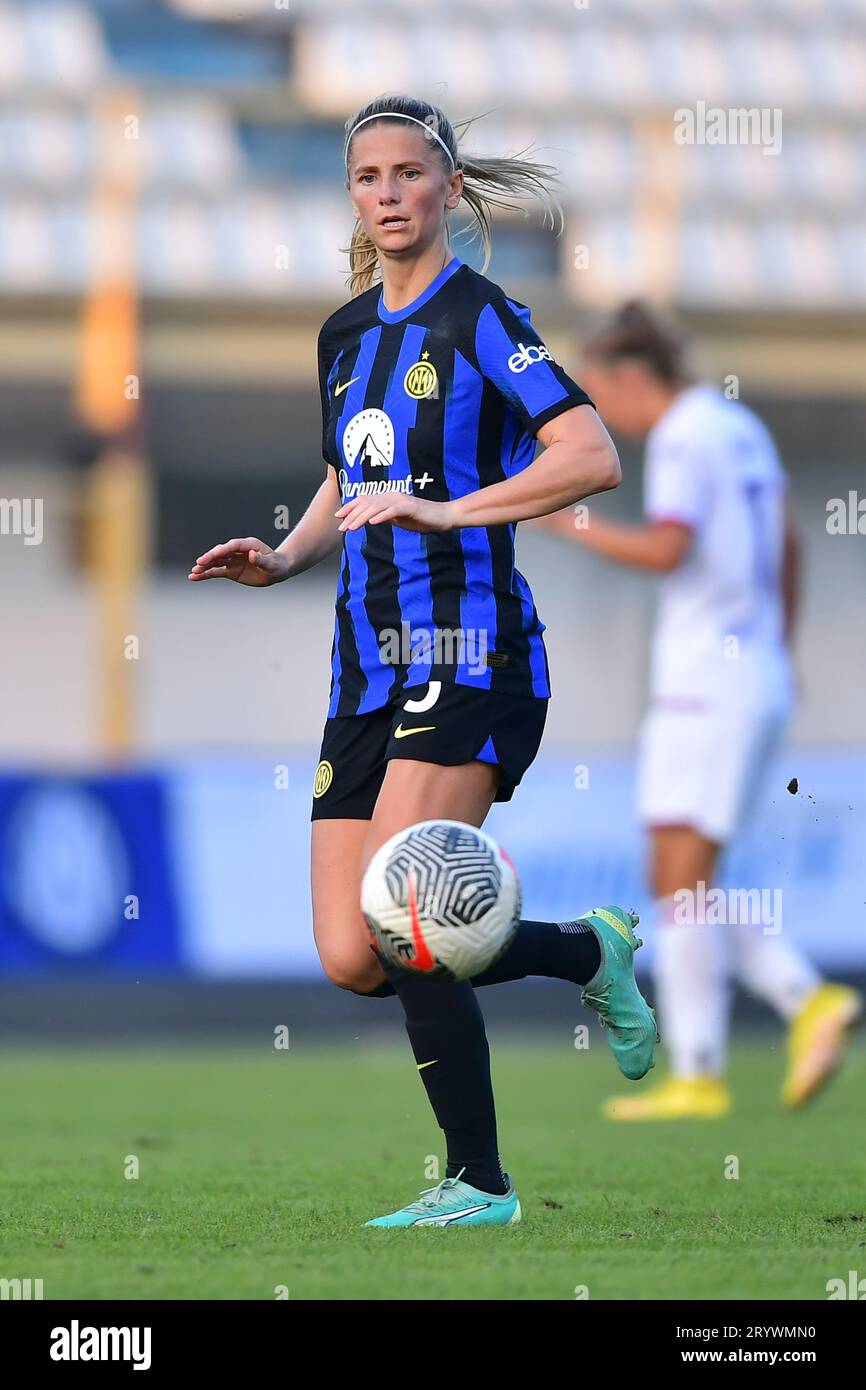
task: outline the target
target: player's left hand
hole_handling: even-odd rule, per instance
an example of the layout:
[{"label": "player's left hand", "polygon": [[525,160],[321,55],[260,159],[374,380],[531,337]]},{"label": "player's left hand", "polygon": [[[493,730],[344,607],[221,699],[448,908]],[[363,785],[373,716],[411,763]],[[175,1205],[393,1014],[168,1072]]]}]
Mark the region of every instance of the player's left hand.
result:
[{"label": "player's left hand", "polygon": [[374,495],[359,496],[346,503],[337,510],[335,515],[340,521],[339,531],[357,530],[365,525],[388,522],[414,532],[445,532],[453,529],[453,510],[449,502],[436,502],[393,490],[387,490]]}]

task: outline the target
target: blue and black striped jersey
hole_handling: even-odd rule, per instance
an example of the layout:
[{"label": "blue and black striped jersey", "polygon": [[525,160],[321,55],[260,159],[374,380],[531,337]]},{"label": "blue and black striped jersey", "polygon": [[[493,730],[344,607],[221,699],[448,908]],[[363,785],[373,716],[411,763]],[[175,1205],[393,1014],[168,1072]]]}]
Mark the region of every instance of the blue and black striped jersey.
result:
[{"label": "blue and black striped jersey", "polygon": [[[336,470],[342,501],[394,487],[438,502],[456,498],[512,476],[534,461],[537,431],[551,418],[590,399],[553,359],[530,322],[530,310],[507,297],[501,288],[454,257],[424,292],[402,310],[387,311],[379,284],[340,307],[323,325],[317,346],[323,421],[322,457]],[[540,622],[528,584],[514,564],[515,524],[457,529],[448,533],[422,534],[381,522],[344,533],[337,592],[329,717],[362,714],[391,702],[403,687],[436,678],[510,694],[549,696],[548,669]]]}]

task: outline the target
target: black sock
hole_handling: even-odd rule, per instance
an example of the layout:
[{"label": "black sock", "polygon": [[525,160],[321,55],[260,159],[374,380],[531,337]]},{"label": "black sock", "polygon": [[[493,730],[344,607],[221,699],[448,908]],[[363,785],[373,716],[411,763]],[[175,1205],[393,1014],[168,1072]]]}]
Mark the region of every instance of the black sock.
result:
[{"label": "black sock", "polygon": [[365,997],[374,997],[381,998],[394,996],[397,992],[391,983],[388,980],[384,981],[374,989],[370,991],[354,991]]},{"label": "black sock", "polygon": [[490,1071],[489,1051],[482,1014],[470,982],[451,984],[432,981],[386,965],[385,970],[399,997],[406,1016],[406,1028],[418,1068],[436,1118],[446,1137],[447,1159],[446,1177],[457,1177],[462,1168],[462,1180],[483,1191],[501,1196],[507,1189],[498,1154],[495,1108]]},{"label": "black sock", "polygon": [[476,987],[520,979],[530,975],[550,976],[582,984],[588,983],[597,972],[601,962],[601,952],[596,934],[588,924],[576,922],[550,923],[521,919],[511,943],[503,955],[488,969],[472,977],[471,984]]},{"label": "black sock", "polygon": [[[471,978],[471,983],[475,988],[537,975],[559,978],[583,985],[593,978],[602,962],[597,936],[587,924],[575,922],[554,923],[538,922],[522,919],[512,942],[502,957],[487,970]],[[366,993],[364,997],[390,997],[398,992],[388,980]]]}]

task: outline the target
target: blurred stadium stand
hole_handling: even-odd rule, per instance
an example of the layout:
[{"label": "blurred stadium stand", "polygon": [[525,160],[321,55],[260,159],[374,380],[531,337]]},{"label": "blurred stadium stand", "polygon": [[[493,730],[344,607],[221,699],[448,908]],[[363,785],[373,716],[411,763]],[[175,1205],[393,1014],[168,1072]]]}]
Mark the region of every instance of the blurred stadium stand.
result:
[{"label": "blurred stadium stand", "polygon": [[[863,538],[827,534],[826,501],[862,487],[866,408],[866,16],[861,0],[656,0],[611,0],[582,9],[570,0],[442,0],[434,7],[393,0],[0,0],[0,494],[45,499],[45,542],[31,547],[4,535],[0,563],[7,588],[5,639],[16,669],[0,700],[0,750],[10,817],[30,771],[92,776],[106,752],[98,716],[100,611],[86,556],[86,499],[93,447],[75,409],[83,311],[115,245],[95,212],[95,196],[135,154],[128,243],[138,322],[141,447],[147,466],[153,549],[137,588],[134,627],[142,652],[129,668],[132,731],[127,760],[158,767],[167,839],[202,836],[202,810],[228,772],[206,761],[196,797],[177,808],[174,772],[186,759],[265,758],[269,772],[285,759],[301,782],[285,832],[300,846],[291,883],[270,882],[267,903],[290,902],[296,929],[307,933],[306,788],[324,716],[335,578],[330,565],[266,595],[185,583],[189,562],[209,544],[241,532],[273,539],[275,507],[287,507],[293,525],[322,475],[314,346],[319,325],[344,298],[351,216],[342,179],[343,122],[381,90],[407,90],[441,103],[455,122],[477,116],[463,143],[481,154],[534,148],[561,172],[565,231],[556,239],[535,211],[498,218],[490,276],[527,304],[556,357],[573,367],[582,330],[604,309],[636,291],[675,308],[694,332],[704,373],[721,385],[731,376],[772,427],[786,459],[807,550],[805,606],[798,645],[803,687],[793,746],[835,752],[832,807],[845,803],[845,752],[853,785],[866,737],[860,692],[865,659]],[[528,532],[518,554],[546,623],[555,694],[545,742],[568,786],[571,766],[612,754],[615,776],[624,778],[642,705],[651,586]],[[782,111],[780,153],[755,144],[679,146],[671,137],[675,111],[705,106]],[[614,515],[638,515],[641,485],[635,450],[624,448],[625,484],[601,504]],[[243,886],[264,871],[235,849],[237,877],[223,899],[224,926],[236,931]],[[25,969],[19,926],[6,889],[6,966]],[[169,870],[156,898],[190,921]],[[583,673],[595,666],[619,671],[616,688],[596,689]],[[178,969],[179,949],[169,930],[165,957],[141,969]],[[478,249],[456,239],[456,252],[479,267]],[[800,869],[806,877],[820,848],[810,840]],[[105,102],[113,103],[114,139],[106,139]],[[247,768],[244,795],[264,776]]]},{"label": "blurred stadium stand", "polygon": [[[567,194],[569,227],[553,258],[535,269],[572,300],[603,302],[647,275],[641,238],[635,236],[635,200],[644,191],[648,138],[655,116],[665,118],[700,94],[707,106],[782,109],[784,160],[760,146],[694,146],[686,157],[666,138],[666,168],[676,167],[677,260],[672,291],[680,304],[719,307],[796,305],[816,310],[866,308],[866,127],[866,13],[851,0],[727,5],[609,1],[597,15],[562,3],[482,3],[440,4],[420,20],[416,3],[389,0],[373,7],[327,0],[222,4],[217,0],[102,0],[43,3],[0,4],[0,133],[10,156],[2,179],[9,208],[0,254],[0,287],[70,292],[83,288],[92,251],[87,238],[86,184],[95,146],[89,107],[95,83],[135,83],[143,162],[140,272],[148,293],[297,299],[339,294],[347,213],[339,176],[342,124],[351,109],[386,89],[429,92],[441,74],[442,99],[454,117],[492,110],[471,132],[470,143],[483,153],[536,143],[561,170]],[[606,249],[586,270],[572,271],[570,249],[577,242]],[[275,273],[272,250],[290,236],[287,270]],[[511,265],[523,265],[521,234],[515,229]]]}]

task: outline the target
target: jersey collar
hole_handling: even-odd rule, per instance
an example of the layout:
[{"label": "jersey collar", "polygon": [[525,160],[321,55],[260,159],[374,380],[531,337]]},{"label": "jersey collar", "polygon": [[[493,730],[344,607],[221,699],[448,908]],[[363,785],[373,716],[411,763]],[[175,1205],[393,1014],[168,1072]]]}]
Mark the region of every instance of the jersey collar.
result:
[{"label": "jersey collar", "polygon": [[408,305],[401,309],[394,311],[387,310],[383,303],[383,288],[380,292],[377,308],[380,320],[390,325],[402,321],[423,306],[438,290],[460,267],[464,263],[455,255],[446,265],[435,279]]}]

